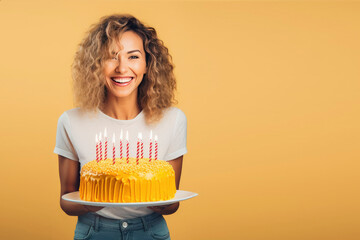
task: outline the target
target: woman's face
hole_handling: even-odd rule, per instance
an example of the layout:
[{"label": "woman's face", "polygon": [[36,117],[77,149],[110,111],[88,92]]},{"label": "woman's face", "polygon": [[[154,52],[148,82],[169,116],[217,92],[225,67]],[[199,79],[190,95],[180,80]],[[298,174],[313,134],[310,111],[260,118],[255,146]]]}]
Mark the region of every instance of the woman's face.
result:
[{"label": "woman's face", "polygon": [[142,40],[139,35],[132,31],[128,31],[123,33],[116,48],[111,53],[111,57],[104,62],[103,70],[106,80],[106,85],[108,92],[108,97],[124,98],[137,100],[137,91],[138,87],[141,82],[146,71],[146,59]]}]

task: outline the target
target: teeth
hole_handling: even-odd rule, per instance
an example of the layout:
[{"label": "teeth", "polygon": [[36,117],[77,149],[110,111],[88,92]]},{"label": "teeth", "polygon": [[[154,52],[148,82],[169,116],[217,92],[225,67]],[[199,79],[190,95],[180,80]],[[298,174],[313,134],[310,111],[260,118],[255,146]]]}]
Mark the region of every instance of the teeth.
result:
[{"label": "teeth", "polygon": [[130,78],[112,78],[112,80],[118,83],[126,83],[131,81],[132,80],[131,76]]}]

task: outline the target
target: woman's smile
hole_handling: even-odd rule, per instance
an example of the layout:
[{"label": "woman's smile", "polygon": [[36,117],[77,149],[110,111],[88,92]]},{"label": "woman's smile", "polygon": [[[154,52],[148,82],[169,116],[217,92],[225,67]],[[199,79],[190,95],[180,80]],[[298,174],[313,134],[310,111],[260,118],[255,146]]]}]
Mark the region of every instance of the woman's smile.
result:
[{"label": "woman's smile", "polygon": [[129,85],[134,78],[135,77],[111,77],[111,79],[116,86],[123,87]]}]

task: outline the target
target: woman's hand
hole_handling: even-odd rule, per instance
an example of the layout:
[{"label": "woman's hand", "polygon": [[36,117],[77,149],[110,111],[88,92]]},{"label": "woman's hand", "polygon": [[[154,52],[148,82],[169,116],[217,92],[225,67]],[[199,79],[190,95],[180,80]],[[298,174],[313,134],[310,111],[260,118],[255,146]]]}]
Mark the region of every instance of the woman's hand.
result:
[{"label": "woman's hand", "polygon": [[96,212],[104,208],[104,207],[89,206],[85,205],[84,206],[85,208],[89,210],[89,212]]},{"label": "woman's hand", "polygon": [[[183,156],[181,156],[177,158],[169,161],[167,162],[173,167],[175,174],[175,180],[176,188],[178,191],[180,182],[182,168]],[[169,205],[165,205],[149,207],[148,208],[160,214],[165,215],[169,215],[174,213],[178,210],[179,206],[179,202],[174,203]]]},{"label": "woman's hand", "polygon": [[79,190],[79,185],[80,177],[79,170],[80,166],[79,162],[71,160],[59,155],[59,174],[61,186],[60,201],[60,205],[63,211],[67,214],[71,216],[77,216],[82,215],[88,212],[95,212],[100,210],[104,207],[85,206],[80,204],[67,201],[62,199],[61,196],[67,193],[77,191]]},{"label": "woman's hand", "polygon": [[169,215],[175,213],[179,207],[179,202],[177,202],[169,205],[165,205],[149,207],[148,208],[162,215]]}]

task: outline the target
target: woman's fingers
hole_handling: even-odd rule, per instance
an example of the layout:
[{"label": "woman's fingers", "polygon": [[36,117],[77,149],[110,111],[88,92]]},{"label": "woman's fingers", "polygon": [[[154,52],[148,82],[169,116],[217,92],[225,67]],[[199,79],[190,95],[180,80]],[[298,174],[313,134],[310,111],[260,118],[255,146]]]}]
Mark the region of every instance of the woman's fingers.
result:
[{"label": "woman's fingers", "polygon": [[155,211],[161,211],[165,209],[166,208],[168,207],[164,206],[154,206],[152,207],[148,207],[151,209]]},{"label": "woman's fingers", "polygon": [[166,215],[174,213],[177,209],[178,207],[178,203],[174,203],[174,204],[167,205],[155,206],[149,207],[147,208],[151,209],[156,212],[163,215]]},{"label": "woman's fingers", "polygon": [[95,212],[100,210],[104,208],[104,207],[89,206],[85,205],[83,206],[91,212]]}]

